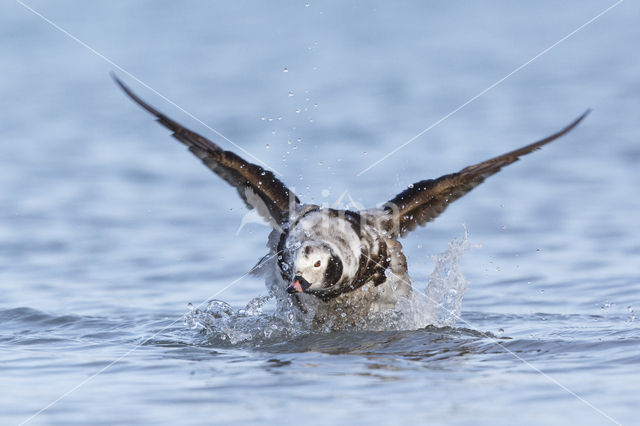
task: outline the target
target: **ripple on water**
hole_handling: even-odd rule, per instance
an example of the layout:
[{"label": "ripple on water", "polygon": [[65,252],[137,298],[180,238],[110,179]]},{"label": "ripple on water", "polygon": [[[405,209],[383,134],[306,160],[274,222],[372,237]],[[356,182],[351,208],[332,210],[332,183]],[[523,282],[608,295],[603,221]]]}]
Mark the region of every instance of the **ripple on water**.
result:
[{"label": "ripple on water", "polygon": [[31,346],[45,345],[53,350],[72,350],[85,348],[89,345],[110,345],[117,341],[123,344],[137,341],[140,336],[140,329],[146,329],[150,319],[146,317],[136,317],[127,319],[119,318],[114,319],[92,316],[70,315],[58,315],[27,307],[21,307],[12,309],[0,310],[0,322],[6,330],[11,330],[11,333],[0,337],[0,342],[26,347]]}]

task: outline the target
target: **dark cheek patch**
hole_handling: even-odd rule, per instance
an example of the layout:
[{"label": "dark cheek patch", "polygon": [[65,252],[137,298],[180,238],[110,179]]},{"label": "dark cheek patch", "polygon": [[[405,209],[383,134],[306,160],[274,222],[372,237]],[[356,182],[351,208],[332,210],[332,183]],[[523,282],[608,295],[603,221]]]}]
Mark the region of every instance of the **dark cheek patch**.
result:
[{"label": "dark cheek patch", "polygon": [[325,287],[330,287],[335,284],[339,281],[342,275],[343,269],[343,265],[341,260],[336,256],[332,255],[329,260],[328,264],[325,271],[323,283]]}]

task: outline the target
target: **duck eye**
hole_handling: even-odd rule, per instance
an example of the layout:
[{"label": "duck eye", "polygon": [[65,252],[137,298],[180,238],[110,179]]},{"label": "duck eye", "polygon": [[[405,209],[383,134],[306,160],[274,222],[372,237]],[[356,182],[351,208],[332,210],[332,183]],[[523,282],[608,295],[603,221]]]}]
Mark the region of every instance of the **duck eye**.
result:
[{"label": "duck eye", "polygon": [[320,267],[321,263],[321,261],[319,260],[315,262],[314,267]]}]

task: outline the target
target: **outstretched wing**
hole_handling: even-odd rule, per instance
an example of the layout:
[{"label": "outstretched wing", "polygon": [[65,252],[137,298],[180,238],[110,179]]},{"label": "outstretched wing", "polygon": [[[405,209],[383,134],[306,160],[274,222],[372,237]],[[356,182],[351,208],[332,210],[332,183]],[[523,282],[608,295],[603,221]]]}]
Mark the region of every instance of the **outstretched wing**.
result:
[{"label": "outstretched wing", "polygon": [[131,99],[156,117],[158,122],[172,131],[172,136],[181,142],[209,168],[215,173],[235,188],[249,209],[255,208],[262,217],[269,221],[272,226],[276,227],[288,221],[290,207],[294,208],[299,202],[298,198],[270,171],[259,166],[248,162],[232,152],[223,150],[219,146],[200,135],[184,127],[166,116],[145,102],[136,95],[121,81],[114,75],[115,81]]},{"label": "outstretched wing", "polygon": [[463,196],[481,183],[488,177],[498,172],[503,167],[517,161],[520,157],[536,150],[569,132],[583,120],[591,110],[587,111],[562,130],[548,137],[521,148],[478,164],[467,167],[456,173],[445,175],[436,179],[423,180],[412,185],[407,189],[385,204],[384,209],[392,218],[387,227],[394,236],[403,236],[417,227],[424,225],[437,217],[447,208],[449,204]]}]

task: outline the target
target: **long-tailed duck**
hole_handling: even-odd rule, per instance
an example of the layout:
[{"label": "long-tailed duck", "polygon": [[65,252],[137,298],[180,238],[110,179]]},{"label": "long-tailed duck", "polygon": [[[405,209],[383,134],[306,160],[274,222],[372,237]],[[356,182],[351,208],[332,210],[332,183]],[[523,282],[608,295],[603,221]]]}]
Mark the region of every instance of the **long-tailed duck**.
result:
[{"label": "long-tailed duck", "polygon": [[503,167],[534,151],[571,131],[590,112],[587,111],[562,130],[539,141],[483,162],[463,168],[459,172],[417,182],[380,207],[359,211],[325,208],[312,204],[304,204],[270,171],[249,162],[172,120],[139,98],[127,86],[114,76],[117,83],[130,98],[150,113],[211,170],[235,188],[249,209],[255,209],[273,228],[267,246],[270,252],[256,266],[266,277],[267,284],[272,292],[289,293],[302,314],[311,311],[315,324],[356,324],[368,315],[393,309],[398,301],[412,293],[406,261],[399,238],[416,228],[433,220],[445,210],[449,204],[463,196]]}]

